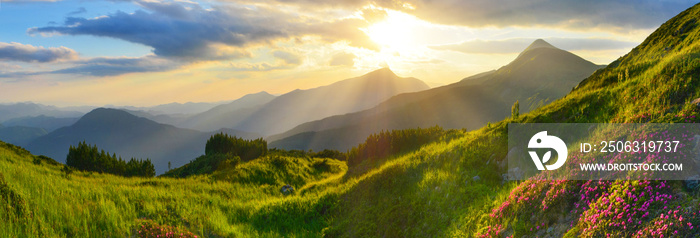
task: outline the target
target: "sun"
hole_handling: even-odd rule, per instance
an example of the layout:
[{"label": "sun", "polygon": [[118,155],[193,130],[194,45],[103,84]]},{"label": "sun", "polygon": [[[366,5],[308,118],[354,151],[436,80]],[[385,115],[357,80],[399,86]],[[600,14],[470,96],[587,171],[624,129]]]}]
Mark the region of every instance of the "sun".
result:
[{"label": "sun", "polygon": [[422,21],[411,15],[400,12],[389,10],[387,10],[387,17],[381,21],[371,25],[365,29],[365,33],[376,43],[380,45],[382,49],[407,50],[416,47],[415,39],[417,36],[416,28]]}]

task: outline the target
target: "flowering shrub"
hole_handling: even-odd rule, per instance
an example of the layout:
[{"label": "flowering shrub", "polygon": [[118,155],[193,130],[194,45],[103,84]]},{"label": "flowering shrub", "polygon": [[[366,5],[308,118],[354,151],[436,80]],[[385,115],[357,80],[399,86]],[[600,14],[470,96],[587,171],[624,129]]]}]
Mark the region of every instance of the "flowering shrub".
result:
[{"label": "flowering shrub", "polygon": [[[602,178],[613,175],[626,177],[626,181],[614,180],[586,180],[582,181],[570,180],[545,180],[554,173],[562,171],[548,171],[522,182],[510,192],[509,196],[491,211],[487,226],[478,235],[482,237],[501,237],[505,235],[524,236],[541,236],[554,231],[553,227],[557,228],[557,233],[565,232],[563,226],[568,226],[571,234],[582,237],[626,237],[635,236],[642,237],[685,236],[696,233],[691,230],[699,224],[697,208],[673,209],[685,201],[677,198],[682,184],[665,181],[642,180],[654,176],[655,171],[625,171],[596,174]],[[575,166],[580,163],[598,162],[603,163],[668,163],[694,156],[692,148],[696,135],[700,133],[680,124],[669,131],[666,127],[657,127],[653,126],[633,128],[615,127],[602,129],[597,136],[605,138],[617,138],[621,135],[628,135],[624,139],[634,141],[647,141],[658,140],[669,141],[678,140],[683,142],[678,146],[679,150],[671,156],[658,153],[625,153],[587,154],[574,151],[570,154],[568,166]],[[651,121],[697,122],[696,116],[681,113],[677,115],[664,115]],[[583,177],[584,172],[570,167],[564,177]],[[642,114],[639,119],[651,118],[649,114]],[[562,178],[561,174],[553,177]],[[562,234],[547,234],[557,236]],[[695,213],[688,212],[695,209]]]},{"label": "flowering shrub", "polygon": [[171,226],[164,225],[160,225],[153,221],[148,219],[138,219],[137,226],[136,237],[145,238],[197,238],[198,236],[190,232],[180,228]]},{"label": "flowering shrub", "polygon": [[485,232],[477,235],[477,237],[482,238],[495,237],[499,234],[503,232],[503,227],[499,224],[496,225],[487,227]]},{"label": "flowering shrub", "polygon": [[682,234],[697,234],[697,224],[700,223],[700,217],[698,211],[692,212],[686,210],[682,210],[680,206],[677,206],[676,209],[668,210],[667,212],[659,214],[656,218],[652,220],[648,226],[638,230],[634,233],[633,237],[679,237],[684,235]]},{"label": "flowering shrub", "polygon": [[511,224],[515,236],[544,234],[550,226],[556,225],[557,212],[569,211],[572,218],[570,228],[577,226],[577,235],[581,237],[602,237],[606,236],[619,237],[674,237],[695,234],[694,230],[700,223],[700,212],[694,205],[683,209],[678,204],[683,201],[676,199],[673,187],[666,181],[650,181],[646,180],[630,181],[530,181],[523,182],[510,193],[509,197],[490,213],[491,222],[477,237],[502,237],[508,228],[505,224]]},{"label": "flowering shrub", "polygon": [[[492,210],[489,217],[498,222],[494,225],[488,226],[484,232],[476,235],[480,237],[501,237],[506,228],[499,225],[511,218],[516,216],[518,225],[514,229],[517,236],[534,233],[545,230],[556,220],[559,215],[559,209],[567,209],[568,204],[575,197],[576,181],[557,180],[553,181],[538,180],[527,180],[511,191],[510,195],[506,199],[500,206]],[[558,209],[551,209],[556,206]]]},{"label": "flowering shrub", "polygon": [[604,235],[625,236],[643,225],[643,221],[648,220],[650,215],[650,211],[655,212],[650,208],[659,207],[666,207],[673,197],[670,193],[669,187],[665,181],[658,182],[654,181],[617,181],[612,184],[609,190],[603,193],[597,200],[590,204],[588,209],[580,216],[579,223],[582,229],[581,237],[599,237]]}]

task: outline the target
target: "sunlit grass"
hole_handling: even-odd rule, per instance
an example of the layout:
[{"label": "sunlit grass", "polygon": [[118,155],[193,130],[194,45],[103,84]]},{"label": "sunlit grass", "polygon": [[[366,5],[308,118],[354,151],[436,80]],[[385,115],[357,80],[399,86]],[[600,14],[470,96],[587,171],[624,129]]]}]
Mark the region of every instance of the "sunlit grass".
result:
[{"label": "sunlit grass", "polygon": [[[0,169],[11,189],[27,200],[27,208],[33,216],[19,222],[3,222],[0,229],[12,236],[125,236],[138,234],[140,224],[148,220],[157,225],[190,232],[200,236],[287,237],[315,237],[323,235],[378,236],[384,234],[403,234],[409,236],[420,236],[432,233],[454,234],[472,233],[479,225],[464,226],[458,223],[472,220],[471,214],[483,213],[492,205],[490,200],[502,192],[497,173],[482,168],[496,149],[485,149],[494,138],[476,133],[467,133],[456,139],[429,144],[419,150],[370,164],[365,172],[352,176],[345,173],[348,169],[344,162],[329,159],[322,172],[315,168],[325,159],[288,157],[264,158],[241,164],[235,169],[181,179],[167,178],[126,178],[114,175],[75,171],[67,176],[59,166],[33,164],[31,155],[17,155],[4,147],[0,148]],[[278,190],[284,184],[292,184],[297,190],[297,194],[284,197]],[[470,181],[477,174],[484,179],[478,182]],[[365,223],[378,219],[382,220],[372,225]],[[484,157],[470,163],[472,157]],[[438,222],[426,225],[431,220]],[[284,163],[272,161],[282,159]]]},{"label": "sunlit grass", "polygon": [[[4,176],[11,190],[15,191],[27,201],[26,207],[32,215],[21,222],[4,222],[0,224],[0,230],[21,236],[61,236],[68,235],[100,237],[133,234],[137,220],[141,218],[154,220],[158,223],[182,228],[198,234],[238,235],[255,236],[267,233],[262,226],[256,227],[249,222],[262,207],[278,203],[282,200],[299,199],[297,196],[285,197],[278,193],[278,186],[226,182],[203,176],[184,179],[158,178],[126,178],[112,175],[77,171],[67,176],[60,171],[61,167],[44,164],[34,165],[30,156],[19,156],[4,148],[0,148],[0,171]],[[347,167],[339,166],[335,174],[323,173],[317,177],[343,174]],[[297,181],[302,186],[304,181]]]}]

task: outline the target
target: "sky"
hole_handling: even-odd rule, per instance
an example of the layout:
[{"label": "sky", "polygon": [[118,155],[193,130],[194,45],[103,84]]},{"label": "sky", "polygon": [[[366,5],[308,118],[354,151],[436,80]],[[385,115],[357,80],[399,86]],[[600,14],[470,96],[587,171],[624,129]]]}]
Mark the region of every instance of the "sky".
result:
[{"label": "sky", "polygon": [[327,85],[340,80],[359,76],[383,67],[388,67],[401,77],[417,77],[432,86],[449,84],[478,73],[499,68],[511,61],[534,40],[541,38],[555,46],[572,52],[597,64],[607,64],[630,51],[665,21],[695,4],[691,1],[669,0],[595,0],[591,1],[569,0],[475,0],[469,1],[447,0],[349,0],[327,1],[298,0],[13,0],[0,0],[0,103],[33,102],[56,106],[109,105],[148,106],[176,102],[212,102],[236,99],[246,94],[264,91],[275,94]]}]

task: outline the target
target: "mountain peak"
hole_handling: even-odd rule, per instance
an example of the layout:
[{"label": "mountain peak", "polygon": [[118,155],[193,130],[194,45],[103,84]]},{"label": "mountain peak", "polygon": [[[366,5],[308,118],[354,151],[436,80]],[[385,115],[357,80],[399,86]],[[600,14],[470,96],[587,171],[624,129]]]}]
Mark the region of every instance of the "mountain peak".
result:
[{"label": "mountain peak", "polygon": [[275,96],[265,91],[261,91],[256,93],[247,94],[235,100],[234,101],[242,99],[261,98],[274,97],[276,97]]},{"label": "mountain peak", "polygon": [[273,95],[271,94],[266,91],[261,91],[257,93],[254,93],[254,95]]},{"label": "mountain peak", "polygon": [[88,123],[108,123],[106,124],[115,123],[127,123],[139,120],[143,120],[142,119],[126,111],[117,109],[109,108],[97,108],[81,117],[76,124],[82,125]]},{"label": "mountain peak", "polygon": [[84,117],[87,116],[94,116],[113,115],[132,115],[127,112],[126,111],[112,108],[104,108],[100,107],[102,108],[96,108],[84,115]]},{"label": "mountain peak", "polygon": [[547,48],[558,49],[542,39],[537,39],[526,48],[523,52],[538,48]]},{"label": "mountain peak", "polygon": [[368,73],[364,76],[385,76],[383,77],[389,76],[395,78],[399,77],[388,67],[384,67],[377,70]]}]

